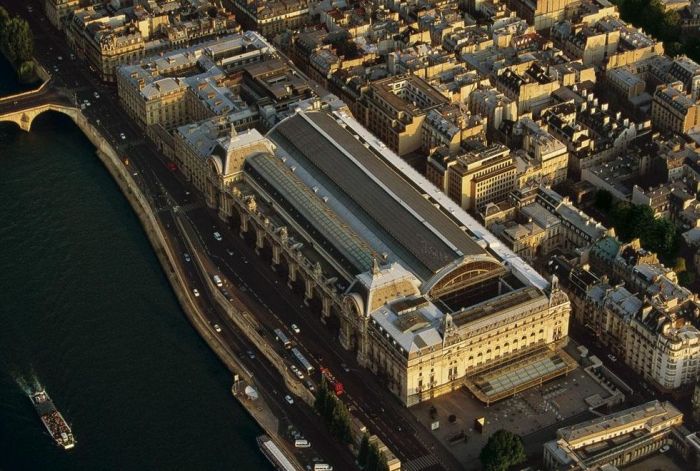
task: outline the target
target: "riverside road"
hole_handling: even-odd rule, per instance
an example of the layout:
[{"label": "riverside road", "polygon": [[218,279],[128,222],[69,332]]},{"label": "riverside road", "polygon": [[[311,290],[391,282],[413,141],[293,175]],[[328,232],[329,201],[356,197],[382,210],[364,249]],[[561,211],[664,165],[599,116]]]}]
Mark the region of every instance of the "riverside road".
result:
[{"label": "riverside road", "polygon": [[[167,169],[165,160],[119,105],[115,87],[101,83],[90,73],[85,62],[72,58],[64,37],[52,28],[41,12],[43,7],[35,1],[33,14],[27,13],[26,2],[7,0],[4,4],[12,13],[21,15],[29,21],[35,34],[36,59],[53,75],[52,85],[73,91],[76,104],[89,100],[91,104],[83,112],[88,119],[110,141],[149,200],[174,252],[182,255],[188,248],[174,221],[173,209],[176,205],[199,233],[199,241],[211,263],[225,280],[227,290],[243,301],[260,324],[270,342],[275,342],[270,330],[283,328],[316,367],[327,366],[346,386],[345,402],[365,424],[386,443],[403,463],[403,469],[462,469],[461,464],[418,423],[415,419],[370,372],[357,366],[353,353],[342,350],[332,330],[320,322],[320,313],[303,305],[302,298],[287,287],[286,278],[272,270],[269,263],[258,257],[250,245],[238,236],[238,230],[228,227],[205,204],[194,188],[177,173]],[[282,378],[218,307],[207,291],[204,279],[214,273],[200,273],[195,263],[186,261],[184,255],[179,261],[190,291],[196,288],[202,294],[196,299],[214,334],[219,336],[250,370],[283,424],[292,424],[313,442],[314,451],[341,469],[353,469],[352,457],[347,449],[328,436],[319,416],[300,400],[289,406],[283,399],[287,391]],[[297,335],[288,329],[292,322],[298,324],[302,331]],[[213,240],[213,231],[222,233],[223,241]],[[222,327],[221,334],[213,331],[214,323]],[[249,349],[257,353],[253,359],[245,354]]]}]

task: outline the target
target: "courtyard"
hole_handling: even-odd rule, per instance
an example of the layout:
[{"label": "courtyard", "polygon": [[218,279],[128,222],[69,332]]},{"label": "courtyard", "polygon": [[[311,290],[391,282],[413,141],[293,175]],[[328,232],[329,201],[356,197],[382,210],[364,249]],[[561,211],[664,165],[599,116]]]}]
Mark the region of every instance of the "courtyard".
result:
[{"label": "courtyard", "polygon": [[[488,406],[478,400],[464,387],[454,392],[422,403],[411,408],[417,420],[437,437],[469,469],[480,469],[478,457],[490,434],[499,429],[506,429],[522,436],[529,456],[536,456],[542,453],[542,444],[554,438],[558,428],[589,419],[594,416],[589,410],[589,403],[604,400],[611,394],[579,366],[568,374]],[[478,432],[475,420],[483,418],[483,433]]]}]

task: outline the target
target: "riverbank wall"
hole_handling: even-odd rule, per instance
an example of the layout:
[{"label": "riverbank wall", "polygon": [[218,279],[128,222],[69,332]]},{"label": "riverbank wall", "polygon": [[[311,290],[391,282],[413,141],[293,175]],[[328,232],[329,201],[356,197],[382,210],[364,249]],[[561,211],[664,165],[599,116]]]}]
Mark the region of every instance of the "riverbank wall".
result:
[{"label": "riverbank wall", "polygon": [[[127,167],[111,144],[87,119],[79,110],[67,113],[96,149],[97,156],[109,172],[136,214],[150,242],[180,305],[191,323],[204,340],[231,372],[243,376],[248,382],[253,380],[250,374],[237,357],[219,338],[212,334],[210,327],[194,301],[185,281],[184,276],[176,263],[176,256],[166,237],[160,224],[157,220],[149,201],[141,190]],[[250,401],[238,396],[234,396],[261,428],[281,446],[285,448],[279,436],[279,421],[262,397],[255,401]],[[292,455],[287,457],[294,461],[296,457]],[[298,461],[295,465],[303,469]]]}]

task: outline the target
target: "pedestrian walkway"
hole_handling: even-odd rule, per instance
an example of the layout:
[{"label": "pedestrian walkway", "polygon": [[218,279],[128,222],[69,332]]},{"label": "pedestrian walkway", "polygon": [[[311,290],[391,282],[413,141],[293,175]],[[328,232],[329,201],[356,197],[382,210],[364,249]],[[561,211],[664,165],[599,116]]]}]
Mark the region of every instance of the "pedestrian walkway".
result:
[{"label": "pedestrian walkway", "polygon": [[402,464],[402,470],[407,471],[419,471],[426,470],[432,467],[440,464],[436,456],[432,454],[428,454],[420,457],[409,461]]}]

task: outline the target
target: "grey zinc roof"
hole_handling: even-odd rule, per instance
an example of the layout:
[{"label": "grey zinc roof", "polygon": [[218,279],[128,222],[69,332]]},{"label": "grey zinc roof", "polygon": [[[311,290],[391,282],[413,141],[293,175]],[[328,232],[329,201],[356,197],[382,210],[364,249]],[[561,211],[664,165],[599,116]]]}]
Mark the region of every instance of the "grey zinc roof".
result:
[{"label": "grey zinc roof", "polygon": [[325,180],[323,185],[339,195],[343,195],[365,221],[374,222],[370,225],[385,233],[383,239],[392,250],[411,266],[413,271],[423,277],[427,277],[464,255],[484,254],[484,250],[450,218],[433,205],[414,187],[325,112],[310,112],[297,114],[281,123],[270,133],[270,138],[286,148],[293,147],[297,158],[302,158],[304,166],[313,166],[317,177]]},{"label": "grey zinc roof", "polygon": [[326,250],[333,251],[326,244],[326,240],[341,256],[336,253],[336,257],[352,265],[352,272],[360,273],[370,269],[372,262],[372,258],[376,256],[371,247],[363,240],[346,224],[310,189],[279,159],[269,154],[260,153],[247,158],[247,163],[267,182],[274,187],[268,189],[282,198],[293,207],[294,211],[289,208],[284,208],[295,219],[310,223],[318,232],[320,238],[316,241]]}]

